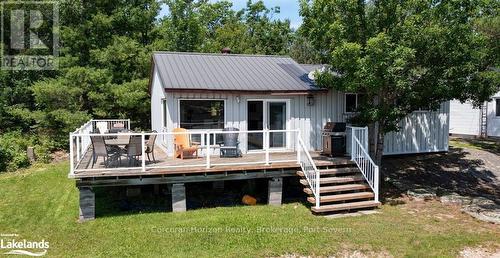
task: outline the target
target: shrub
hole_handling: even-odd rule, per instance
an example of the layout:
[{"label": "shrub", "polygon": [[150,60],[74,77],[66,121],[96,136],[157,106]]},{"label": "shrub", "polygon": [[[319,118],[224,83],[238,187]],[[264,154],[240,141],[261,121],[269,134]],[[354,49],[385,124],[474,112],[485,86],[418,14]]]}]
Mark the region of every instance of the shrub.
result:
[{"label": "shrub", "polygon": [[26,151],[29,146],[34,147],[36,156],[38,162],[46,163],[50,161],[50,153],[54,148],[54,144],[49,137],[45,137],[41,136],[24,134],[19,131],[13,131],[0,135],[0,171],[14,171],[20,168],[28,167],[30,164]]}]

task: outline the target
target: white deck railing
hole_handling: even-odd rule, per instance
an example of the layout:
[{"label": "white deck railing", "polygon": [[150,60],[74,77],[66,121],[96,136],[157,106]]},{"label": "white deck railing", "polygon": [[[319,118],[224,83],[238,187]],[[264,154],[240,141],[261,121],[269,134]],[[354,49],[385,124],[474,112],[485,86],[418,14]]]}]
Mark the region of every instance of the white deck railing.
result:
[{"label": "white deck railing", "polygon": [[375,197],[375,201],[379,201],[379,168],[371,158],[368,152],[368,127],[349,127],[351,138],[351,158],[356,164],[361,171],[366,180],[372,189],[374,193]]},{"label": "white deck railing", "polygon": [[306,146],[301,137],[299,132],[297,139],[298,139],[297,150],[297,158],[307,181],[315,198],[315,207],[319,209],[320,203],[320,176],[319,171],[316,166],[314,161],[311,156]]},{"label": "white deck railing", "polygon": [[[264,164],[269,165],[274,163],[293,162],[298,162],[299,153],[291,160],[288,155],[285,159],[271,156],[271,153],[288,152],[295,152],[299,150],[297,147],[299,130],[270,130],[248,131],[210,131],[164,132],[134,132],[108,133],[102,134],[93,132],[98,127],[97,123],[104,123],[110,126],[115,123],[122,123],[126,124],[126,128],[130,128],[130,122],[127,120],[91,120],[75,131],[70,134],[70,177],[82,172],[128,170],[139,170],[145,172],[151,169],[184,168],[195,167],[201,167],[210,168],[214,166],[231,166],[257,164]],[[92,154],[92,143],[91,136],[103,136],[106,138],[114,138],[136,136],[141,137],[141,145],[142,153],[136,162],[129,166],[120,166],[98,167],[93,168],[81,163],[88,162]],[[238,134],[240,142],[240,148],[246,150],[248,144],[242,142],[247,139],[249,134],[262,136],[262,149],[256,152],[256,158],[249,159],[224,159],[224,162],[212,160],[211,156],[218,154],[220,147],[217,140],[230,133]],[[200,158],[183,162],[179,159],[173,159],[174,151],[174,137],[177,135],[187,135],[191,139],[199,139],[198,145],[199,147]],[[155,163],[147,162],[146,149],[146,139],[156,134],[156,141],[157,150],[161,150],[164,159],[170,159],[169,162],[159,162]],[[271,137],[278,138],[278,142],[284,146],[275,147],[271,146]]]}]

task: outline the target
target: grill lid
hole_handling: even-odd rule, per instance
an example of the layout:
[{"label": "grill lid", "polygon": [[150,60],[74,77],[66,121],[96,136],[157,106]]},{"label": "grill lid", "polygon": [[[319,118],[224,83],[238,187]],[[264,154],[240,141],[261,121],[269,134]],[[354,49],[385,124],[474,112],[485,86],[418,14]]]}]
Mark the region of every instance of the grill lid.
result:
[{"label": "grill lid", "polygon": [[340,132],[345,133],[346,129],[346,123],[340,122],[327,122],[324,127],[323,130],[325,132]]}]

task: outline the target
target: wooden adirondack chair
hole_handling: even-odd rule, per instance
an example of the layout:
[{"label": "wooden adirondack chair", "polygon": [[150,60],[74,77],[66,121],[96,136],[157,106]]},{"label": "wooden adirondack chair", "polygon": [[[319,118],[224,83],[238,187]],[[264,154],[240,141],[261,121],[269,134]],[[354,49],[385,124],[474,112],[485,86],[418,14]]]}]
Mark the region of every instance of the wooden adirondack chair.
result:
[{"label": "wooden adirondack chair", "polygon": [[179,133],[185,132],[185,134],[175,134],[174,136],[174,140],[175,154],[174,158],[179,158],[184,159],[184,154],[187,153],[192,157],[194,153],[196,158],[198,158],[198,152],[199,146],[197,145],[191,144],[189,134],[188,134],[186,129],[182,128],[175,128],[172,132]]}]

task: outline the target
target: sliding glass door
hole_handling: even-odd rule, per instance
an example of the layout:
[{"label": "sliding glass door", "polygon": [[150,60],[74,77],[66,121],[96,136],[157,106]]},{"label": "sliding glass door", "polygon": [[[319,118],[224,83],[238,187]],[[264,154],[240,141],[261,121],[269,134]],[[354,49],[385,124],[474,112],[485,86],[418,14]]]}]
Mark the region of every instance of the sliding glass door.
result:
[{"label": "sliding glass door", "polygon": [[[286,102],[267,102],[268,108],[268,117],[267,122],[269,130],[286,130],[286,121],[287,117],[286,108]],[[286,132],[270,132],[269,146],[272,148],[286,148]]]},{"label": "sliding glass door", "polygon": [[[286,130],[288,117],[287,114],[288,104],[288,100],[252,100],[248,102],[247,110],[248,114],[247,118],[248,128],[249,131],[261,131],[265,129],[274,130]],[[262,132],[248,133],[248,150],[262,150],[264,147],[264,136]],[[269,148],[285,148],[287,143],[285,132],[271,132],[269,135]]]}]

